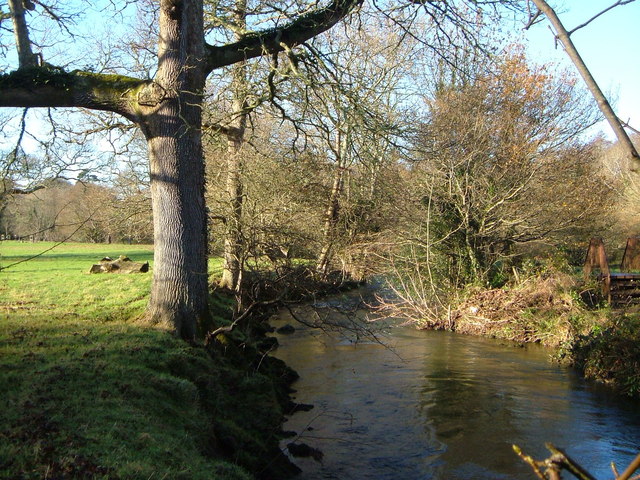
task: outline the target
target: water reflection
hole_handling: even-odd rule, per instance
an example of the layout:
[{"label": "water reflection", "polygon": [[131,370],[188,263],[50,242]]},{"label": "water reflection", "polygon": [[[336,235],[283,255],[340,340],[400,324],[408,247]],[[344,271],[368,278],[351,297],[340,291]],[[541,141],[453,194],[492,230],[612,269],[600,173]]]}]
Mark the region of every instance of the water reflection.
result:
[{"label": "water reflection", "polygon": [[396,330],[386,340],[388,347],[373,343],[353,344],[338,335],[331,336],[300,327],[293,336],[280,336],[281,346],[277,354],[300,373],[301,379],[296,385],[298,402],[315,404],[314,410],[295,414],[284,428],[302,433],[300,440],[325,452],[322,464],[306,458],[294,460],[304,471],[300,478],[307,479],[500,479],[534,478],[527,466],[521,463],[510,449],[513,443],[521,445],[529,453],[540,458],[548,456],[543,444],[550,440],[581,460],[599,478],[613,478],[608,466],[612,460],[624,469],[640,448],[640,412],[636,405],[587,386],[571,373],[550,363],[547,352],[538,347],[518,348],[490,340],[438,332],[426,332],[405,328]]}]

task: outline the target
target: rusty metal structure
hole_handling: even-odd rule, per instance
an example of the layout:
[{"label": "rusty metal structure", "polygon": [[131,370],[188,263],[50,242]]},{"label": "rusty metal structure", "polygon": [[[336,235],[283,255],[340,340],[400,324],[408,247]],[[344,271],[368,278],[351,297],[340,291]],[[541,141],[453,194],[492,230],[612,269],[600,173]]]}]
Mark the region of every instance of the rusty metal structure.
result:
[{"label": "rusty metal structure", "polygon": [[602,292],[612,307],[623,307],[633,305],[640,305],[640,237],[629,237],[627,242],[619,272],[611,272],[605,250],[604,244],[601,238],[592,238],[589,245],[583,271],[586,280],[591,276],[595,270],[599,270],[597,277],[602,286]]}]

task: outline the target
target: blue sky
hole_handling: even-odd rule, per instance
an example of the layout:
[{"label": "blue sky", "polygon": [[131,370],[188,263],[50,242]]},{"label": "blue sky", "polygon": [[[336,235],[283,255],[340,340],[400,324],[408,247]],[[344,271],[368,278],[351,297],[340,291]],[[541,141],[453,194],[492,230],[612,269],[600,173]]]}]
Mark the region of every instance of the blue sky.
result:
[{"label": "blue sky", "polygon": [[[618,116],[640,130],[640,57],[637,50],[640,43],[640,0],[633,3],[614,8],[587,26],[575,32],[571,38],[600,87],[611,101]],[[528,50],[532,58],[539,62],[556,61],[560,64],[573,68],[561,46],[555,49],[553,35],[549,28],[549,23],[545,20],[523,34],[528,44]],[[614,0],[561,0],[553,4],[560,19],[569,31],[614,3]],[[609,139],[614,137],[607,124],[603,123],[600,127]]]},{"label": "blue sky", "polygon": [[[586,27],[576,32],[572,37],[585,62],[605,93],[611,100],[619,117],[630,122],[635,128],[640,129],[640,62],[637,51],[640,39],[640,0],[637,0],[631,4],[617,7],[602,16]],[[540,63],[555,62],[575,72],[574,68],[561,47],[555,48],[553,35],[550,30],[548,21],[544,20],[529,30],[521,32],[522,40],[528,42],[528,51],[533,59]],[[570,30],[612,4],[616,0],[549,0],[557,11],[566,28]],[[103,35],[102,28],[114,28],[111,23],[86,22],[93,25],[94,35]],[[613,139],[613,135],[606,122],[602,122],[598,127],[608,138]],[[522,29],[523,25],[520,19],[509,28]],[[87,19],[96,14],[87,10]],[[114,25],[120,25],[122,18],[118,17]],[[94,2],[97,10],[102,2]],[[0,146],[4,147],[1,138]]]}]

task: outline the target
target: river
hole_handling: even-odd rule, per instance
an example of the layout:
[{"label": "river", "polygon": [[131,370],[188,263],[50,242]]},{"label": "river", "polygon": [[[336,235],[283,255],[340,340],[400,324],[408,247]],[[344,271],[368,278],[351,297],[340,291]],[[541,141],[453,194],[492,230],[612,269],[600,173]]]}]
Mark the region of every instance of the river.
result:
[{"label": "river", "polygon": [[[609,465],[612,460],[622,472],[640,450],[640,405],[580,379],[572,370],[558,366],[549,360],[549,351],[536,345],[522,347],[496,340],[402,327],[389,328],[379,342],[354,340],[354,335],[325,332],[298,324],[283,311],[273,326],[290,323],[297,328],[292,335],[278,335],[280,346],[276,354],[298,372],[301,378],[294,385],[296,402],[314,404],[313,410],[292,415],[283,428],[300,433],[296,440],[323,451],[321,462],[308,458],[295,458],[294,462],[304,470],[299,479],[383,480],[444,479],[536,479],[531,469],[512,452],[511,444],[517,444],[536,459],[548,458],[544,443],[550,442],[565,450],[599,479],[614,478]],[[311,316],[311,310],[302,308],[299,317]]]}]

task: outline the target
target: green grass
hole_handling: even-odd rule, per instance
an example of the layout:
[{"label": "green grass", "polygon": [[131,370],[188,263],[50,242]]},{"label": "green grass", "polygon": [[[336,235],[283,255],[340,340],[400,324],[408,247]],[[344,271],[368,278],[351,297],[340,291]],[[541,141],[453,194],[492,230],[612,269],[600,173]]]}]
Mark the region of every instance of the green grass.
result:
[{"label": "green grass", "polygon": [[[229,392],[229,386],[264,377],[257,372],[234,366],[238,361],[223,356],[212,358],[203,347],[190,346],[162,331],[137,323],[134,319],[143,313],[150,287],[151,274],[88,274],[89,268],[104,256],[128,255],[133,261],[153,261],[151,246],[70,244],[59,246],[36,258],[0,271],[0,454],[0,479],[80,478],[139,479],[183,479],[250,478],[246,471],[222,458],[223,450],[228,458],[239,445],[251,450],[252,442],[259,443],[250,433],[252,417],[259,418],[276,429],[281,415],[275,410],[248,416]],[[6,266],[46,250],[54,244],[2,242],[0,246],[0,266]],[[229,432],[234,430],[249,437],[241,442]],[[255,399],[264,407],[264,397]],[[243,408],[257,408],[244,402]],[[259,395],[268,395],[268,388]]]},{"label": "green grass", "polygon": [[[29,243],[9,241],[0,243],[0,295],[0,307],[8,313],[34,317],[43,315],[50,317],[86,316],[99,321],[121,318],[129,319],[142,313],[148,300],[151,282],[151,273],[118,275],[110,274],[88,274],[90,266],[106,256],[116,258],[120,255],[126,255],[134,261],[147,262],[153,267],[153,246],[147,245],[100,244],[68,243],[56,246],[53,242]],[[213,276],[220,275],[222,263],[221,258],[212,258],[209,263],[210,272]],[[54,247],[56,247],[31,260],[11,266]]]},{"label": "green grass", "polygon": [[148,262],[153,266],[153,246],[143,245],[106,245],[69,243],[58,246],[38,257],[16,265],[10,266],[40,253],[55,245],[49,242],[37,243],[1,242],[0,247],[0,267],[9,267],[0,271],[0,306],[7,314],[18,315],[26,319],[46,317],[90,317],[94,320],[103,321],[114,318],[130,318],[143,311],[147,301],[151,283],[151,273],[119,275],[110,274],[88,274],[90,267],[105,256],[125,255],[135,261]]}]

